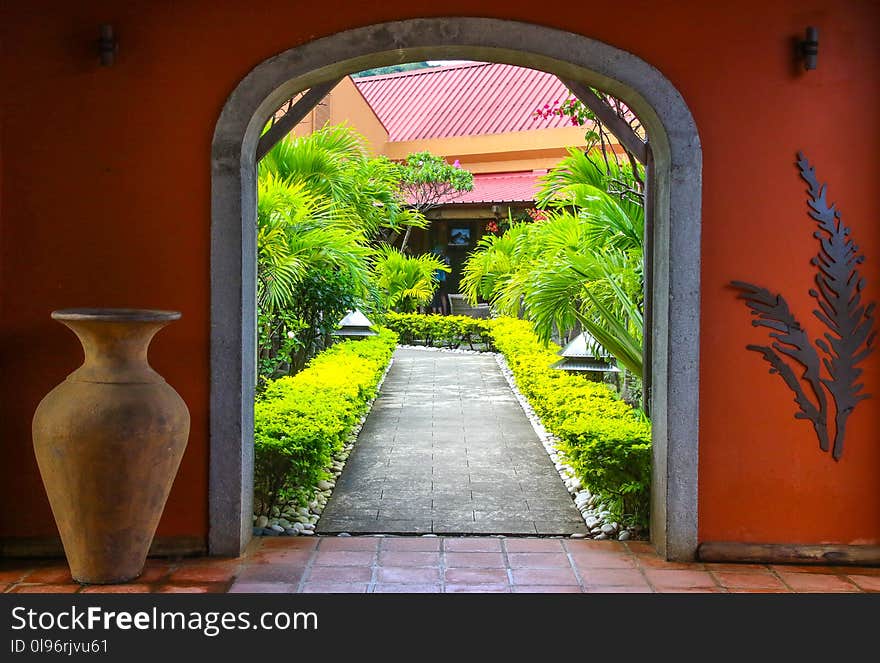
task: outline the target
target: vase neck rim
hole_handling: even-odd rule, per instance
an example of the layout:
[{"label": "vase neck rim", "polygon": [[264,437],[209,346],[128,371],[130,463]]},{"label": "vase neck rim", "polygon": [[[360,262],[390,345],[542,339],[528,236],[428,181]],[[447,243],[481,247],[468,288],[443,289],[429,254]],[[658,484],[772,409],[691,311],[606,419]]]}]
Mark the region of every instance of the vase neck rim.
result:
[{"label": "vase neck rim", "polygon": [[177,311],[145,309],[119,308],[71,308],[52,311],[51,318],[60,321],[118,322],[124,322],[165,323],[181,319],[181,313]]}]

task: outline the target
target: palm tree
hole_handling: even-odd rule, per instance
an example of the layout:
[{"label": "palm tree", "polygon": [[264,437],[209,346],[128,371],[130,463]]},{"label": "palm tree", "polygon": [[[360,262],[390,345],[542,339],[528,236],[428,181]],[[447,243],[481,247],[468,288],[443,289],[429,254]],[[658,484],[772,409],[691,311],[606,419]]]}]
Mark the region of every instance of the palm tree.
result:
[{"label": "palm tree", "polygon": [[397,166],[385,157],[371,158],[365,138],[344,124],[325,127],[307,136],[287,138],[275,145],[260,163],[260,178],[269,172],[282,180],[301,183],[316,195],[326,199],[361,228],[372,239],[379,237],[384,229],[395,230],[410,226],[425,227],[427,222],[423,215],[406,207],[404,199],[398,189]]},{"label": "palm tree", "polygon": [[374,277],[378,290],[381,304],[384,309],[400,312],[416,312],[419,306],[430,302],[438,285],[437,271],[449,272],[450,268],[435,255],[425,254],[418,256],[408,256],[391,247],[385,246],[379,249],[373,266]]},{"label": "palm tree", "polygon": [[463,289],[472,301],[480,297],[488,299],[500,314],[523,316],[530,320],[539,336],[547,340],[555,334],[579,327],[585,329],[628,370],[638,377],[642,377],[643,293],[642,263],[644,215],[635,181],[628,165],[571,149],[567,158],[545,176],[538,201],[548,212],[547,220],[513,225],[502,237],[484,237],[464,268]]},{"label": "palm tree", "polygon": [[369,279],[368,261],[372,254],[364,233],[354,225],[344,211],[334,207],[328,199],[317,195],[302,183],[284,181],[269,172],[259,178],[257,223],[258,243],[258,301],[262,310],[269,313],[282,309],[290,302],[296,287],[310,270],[316,268],[332,268],[346,273],[359,289],[365,292]]},{"label": "palm tree", "polygon": [[269,376],[290,370],[295,372],[304,366],[308,358],[326,344],[329,333],[344,313],[339,304],[364,295],[370,290],[369,261],[373,253],[363,229],[358,226],[346,209],[333,205],[331,200],[315,192],[302,182],[282,179],[269,172],[260,176],[258,183],[257,237],[257,294],[258,302],[261,376]]}]

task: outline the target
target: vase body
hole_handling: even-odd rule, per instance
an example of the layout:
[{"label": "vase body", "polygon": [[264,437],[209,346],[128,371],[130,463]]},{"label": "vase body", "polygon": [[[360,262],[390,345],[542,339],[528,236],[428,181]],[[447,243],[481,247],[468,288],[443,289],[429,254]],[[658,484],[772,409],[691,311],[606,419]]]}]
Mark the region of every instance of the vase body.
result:
[{"label": "vase body", "polygon": [[74,580],[83,583],[120,583],[140,576],[188,439],[191,418],[183,400],[147,362],[147,351],[152,338],[160,328],[181,316],[178,312],[131,309],[69,309],[52,312],[52,317],[70,328],[79,337],[86,358],[82,365],[42,399],[35,413],[32,426],[35,455]]}]

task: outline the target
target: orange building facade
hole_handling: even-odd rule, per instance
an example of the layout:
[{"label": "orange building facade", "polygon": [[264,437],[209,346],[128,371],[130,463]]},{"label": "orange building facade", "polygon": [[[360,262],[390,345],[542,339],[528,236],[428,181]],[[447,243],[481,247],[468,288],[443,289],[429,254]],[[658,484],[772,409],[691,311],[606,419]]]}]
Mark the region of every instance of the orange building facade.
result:
[{"label": "orange building facade", "polygon": [[[229,451],[213,442],[229,432],[218,417],[223,407],[213,393],[224,376],[211,369],[214,354],[246,352],[217,336],[217,250],[217,167],[249,178],[252,161],[233,159],[216,140],[224,123],[248,125],[239,149],[252,155],[258,128],[288,93],[275,56],[351,29],[416,18],[478,17],[505,21],[506,47],[443,43],[458,32],[438,30],[424,37],[431,46],[406,46],[405,61],[450,58],[490,60],[492,54],[570,75],[589,70],[612,92],[639,91],[638,78],[662,75],[691,115],[699,137],[683,138],[659,116],[655,124],[673,145],[688,144],[698,175],[698,242],[669,250],[697,252],[698,293],[669,290],[658,315],[684,297],[699,301],[689,322],[698,332],[697,364],[670,365],[665,383],[673,384],[677,370],[694,372],[693,391],[676,397],[695,412],[694,431],[682,438],[671,420],[654,428],[683,470],[660,464],[655,510],[673,532],[683,517],[691,534],[669,556],[691,559],[702,545],[714,543],[847,546],[875,552],[880,540],[880,352],[864,359],[860,380],[873,398],[860,402],[849,419],[845,454],[837,461],[819,449],[809,423],[796,418],[792,394],[747,345],[767,342],[766,329],[756,327],[729,282],[742,279],[782,292],[813,338],[823,330],[812,315],[816,224],[806,215],[806,190],[794,162],[798,149],[808,155],[864,254],[862,299],[880,300],[880,202],[874,169],[880,149],[880,125],[869,120],[880,103],[880,6],[858,0],[782,0],[772,3],[634,2],[579,9],[489,0],[478,4],[450,0],[442,6],[393,0],[379,5],[337,0],[320,6],[295,3],[256,7],[251,3],[58,2],[6,3],[0,16],[3,52],[0,124],[0,552],[7,555],[58,550],[57,533],[34,459],[30,427],[39,400],[81,362],[76,338],[48,317],[51,310],[79,305],[178,309],[184,316],[155,339],[150,362],[182,395],[192,414],[192,434],[158,532],[157,549],[199,552],[231,549],[209,545],[219,519],[217,495],[233,495],[243,487],[218,481],[212,468]],[[511,57],[547,28],[633,59],[633,80],[616,80],[614,56],[586,65],[588,54],[547,43],[526,57]],[[268,95],[252,116],[234,117],[235,99],[250,98],[255,72],[272,70],[279,98]],[[116,27],[120,48],[113,67],[100,67],[95,44],[99,24],[110,21]],[[345,42],[349,72],[394,62],[394,43],[370,55]],[[792,46],[810,24],[820,32],[818,67],[806,72]],[[307,73],[291,73],[304,88],[338,71],[327,57]],[[672,357],[689,339],[670,334],[654,351]],[[683,489],[692,497],[690,514],[666,509]],[[659,106],[680,100],[671,92],[644,94]],[[229,200],[247,211],[254,202],[243,189]],[[236,418],[247,438],[247,412]]]},{"label": "orange building facade", "polygon": [[427,151],[474,173],[474,190],[450,196],[426,213],[432,224],[425,230],[413,232],[406,247],[415,254],[438,250],[447,256],[452,270],[446,285],[452,293],[458,292],[463,263],[483,235],[511,220],[527,220],[540,184],[538,179],[567,155],[567,147],[584,147],[587,127],[573,125],[569,116],[538,117],[535,110],[574,97],[558,78],[544,72],[502,64],[474,62],[442,65],[399,73],[357,78],[344,77],[291,133],[303,137],[327,125],[349,125],[364,137],[373,155],[403,161],[409,154]]}]

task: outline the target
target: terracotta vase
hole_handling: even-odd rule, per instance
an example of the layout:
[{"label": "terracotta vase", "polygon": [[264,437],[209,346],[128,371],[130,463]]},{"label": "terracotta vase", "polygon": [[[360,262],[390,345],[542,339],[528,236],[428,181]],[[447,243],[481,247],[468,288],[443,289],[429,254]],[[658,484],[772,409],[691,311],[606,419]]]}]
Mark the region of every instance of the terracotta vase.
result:
[{"label": "terracotta vase", "polygon": [[70,309],[52,312],[52,318],[66,325],[80,338],[86,361],[40,401],[33,419],[33,441],[38,464],[74,580],[83,583],[119,583],[140,576],[188,439],[191,418],[183,400],[147,362],[148,347],[157,330],[180,317],[179,312],[129,309]]}]

